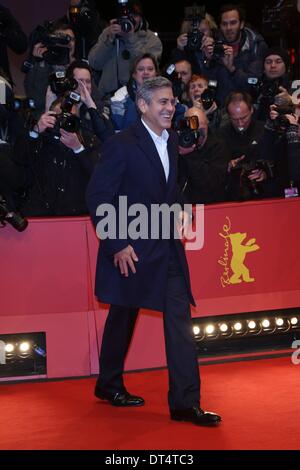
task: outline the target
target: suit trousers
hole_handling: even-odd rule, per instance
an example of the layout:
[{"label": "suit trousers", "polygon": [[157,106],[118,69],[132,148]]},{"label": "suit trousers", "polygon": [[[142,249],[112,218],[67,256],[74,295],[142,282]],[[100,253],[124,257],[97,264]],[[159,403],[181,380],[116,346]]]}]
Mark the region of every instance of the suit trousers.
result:
[{"label": "suit trousers", "polygon": [[[168,401],[170,409],[185,409],[199,404],[200,396],[200,380],[195,341],[193,335],[188,291],[186,283],[174,244],[170,242],[170,254],[166,289],[165,306],[163,314],[165,344],[168,370],[169,374],[169,384]],[[114,393],[126,391],[123,380],[124,363],[133,333],[136,320],[140,309],[121,306],[111,305],[104,330],[99,362],[100,374],[96,385],[109,392]]]}]

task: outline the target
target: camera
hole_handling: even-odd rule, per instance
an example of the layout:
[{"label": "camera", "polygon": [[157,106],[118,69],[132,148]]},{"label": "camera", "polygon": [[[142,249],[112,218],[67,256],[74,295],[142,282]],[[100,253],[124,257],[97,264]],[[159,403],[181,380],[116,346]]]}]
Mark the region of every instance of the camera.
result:
[{"label": "camera", "polygon": [[19,113],[24,124],[24,129],[31,129],[33,125],[33,116],[31,112],[32,110],[36,109],[35,106],[34,100],[30,99],[26,97],[22,97],[14,96],[12,89],[10,85],[6,80],[6,79],[0,76],[0,119],[1,125],[6,122],[5,126],[6,125],[14,112]]},{"label": "camera", "polygon": [[280,82],[278,79],[272,80],[260,80],[256,77],[250,77],[246,80],[249,86],[249,91],[254,101],[258,104],[263,104],[267,106],[273,104],[276,95],[280,93],[280,88],[279,90]]},{"label": "camera", "polygon": [[21,69],[23,73],[28,73],[33,67],[35,59],[32,56],[33,47],[38,43],[42,43],[44,47],[47,47],[47,51],[43,55],[43,59],[50,65],[66,65],[70,63],[69,51],[70,53],[69,45],[71,41],[71,37],[69,35],[62,33],[53,33],[52,28],[54,24],[48,21],[44,25],[40,25],[30,34],[30,42],[31,52],[29,58],[23,62]]},{"label": "camera", "polygon": [[190,117],[185,117],[179,121],[176,127],[176,131],[178,135],[178,142],[180,147],[188,148],[196,144],[197,144],[199,137],[203,134],[203,130],[199,130],[199,121],[197,116],[192,116]]},{"label": "camera", "polygon": [[207,89],[205,89],[201,95],[201,99],[202,105],[205,111],[207,111],[212,106],[215,101],[216,97],[217,83],[217,81],[213,80],[209,80]]},{"label": "camera", "polygon": [[289,121],[285,115],[288,114],[294,114],[295,112],[295,106],[292,102],[290,103],[276,104],[276,98],[275,100],[276,110],[279,115],[273,122],[274,127],[277,132],[281,134],[281,133],[284,134],[287,130],[290,125]]},{"label": "camera", "polygon": [[128,7],[128,0],[118,0],[118,6],[119,4],[118,11],[119,9],[117,21],[116,22],[120,25],[122,30],[124,33],[128,33],[132,31],[135,27],[136,23],[134,18]]},{"label": "camera", "polygon": [[69,48],[68,46],[72,38],[69,35],[61,33],[57,33],[55,34],[51,34],[45,35],[41,42],[42,42],[43,46],[47,47],[47,51],[43,55],[44,60],[50,65],[66,65],[70,62],[69,55]]},{"label": "camera", "polygon": [[[261,183],[254,180],[250,180],[249,177],[252,172],[256,170],[263,170],[266,174],[268,178],[274,178],[274,162],[270,160],[256,159],[258,160],[251,159],[252,152],[249,152],[245,159],[240,161],[236,165],[233,169],[233,171],[240,171],[240,180],[241,196],[246,197],[248,192],[253,197],[257,197],[261,196],[262,192],[262,188]],[[257,149],[254,149],[256,153]]]},{"label": "camera", "polygon": [[192,24],[191,30],[188,34],[188,39],[187,44],[184,50],[191,51],[196,51],[201,49],[202,41],[204,35],[198,28],[200,23],[205,17],[205,6],[196,7],[198,6],[194,6],[190,7],[185,7],[185,20],[191,22]]},{"label": "camera", "polygon": [[76,26],[88,25],[91,21],[93,17],[93,13],[91,9],[90,8],[88,1],[84,0],[82,0],[79,5],[69,7],[69,17],[72,23]]},{"label": "camera", "polygon": [[73,91],[66,93],[61,104],[61,113],[55,116],[56,120],[55,124],[53,128],[47,128],[47,134],[51,134],[54,138],[59,139],[61,134],[60,133],[60,129],[64,130],[71,133],[75,133],[79,131],[80,127],[80,121],[79,117],[71,113],[73,105],[79,104],[81,99],[79,94]]},{"label": "camera", "polygon": [[221,39],[216,39],[214,43],[214,47],[213,56],[215,59],[219,59],[225,56],[225,48],[223,47],[227,44]]},{"label": "camera", "polygon": [[28,225],[28,221],[24,218],[22,216],[20,213],[16,212],[10,210],[4,198],[0,195],[0,225],[1,223],[3,227],[4,226],[8,223],[14,227],[17,231],[21,232],[25,230]]},{"label": "camera", "polygon": [[67,78],[66,75],[65,71],[57,71],[49,75],[49,81],[50,87],[52,92],[58,96],[62,95],[69,91],[74,91],[78,87],[78,83],[76,79],[72,78]]},{"label": "camera", "polygon": [[165,76],[171,81],[172,85],[173,93],[174,97],[178,98],[181,96],[185,89],[185,85],[179,77],[176,71],[176,69],[175,64],[171,64],[166,68],[165,72]]}]

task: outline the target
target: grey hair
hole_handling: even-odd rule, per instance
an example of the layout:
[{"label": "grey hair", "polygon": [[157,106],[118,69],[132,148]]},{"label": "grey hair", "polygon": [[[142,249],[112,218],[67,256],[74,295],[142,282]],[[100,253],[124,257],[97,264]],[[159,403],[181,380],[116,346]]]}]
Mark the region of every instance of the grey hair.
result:
[{"label": "grey hair", "polygon": [[138,104],[138,101],[142,99],[149,105],[151,102],[154,92],[159,89],[164,88],[172,88],[172,84],[171,81],[166,78],[161,76],[158,76],[153,78],[145,80],[142,85],[138,90],[136,94],[136,104]]}]

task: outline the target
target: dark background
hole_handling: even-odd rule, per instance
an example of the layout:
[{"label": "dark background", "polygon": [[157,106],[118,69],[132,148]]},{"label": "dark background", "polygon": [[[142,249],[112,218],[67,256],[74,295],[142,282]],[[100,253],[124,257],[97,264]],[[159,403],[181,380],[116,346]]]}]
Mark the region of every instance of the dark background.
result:
[{"label": "dark background", "polygon": [[[262,5],[266,2],[262,1],[259,6],[252,1],[240,2],[235,1],[231,2],[224,0],[214,0],[201,2],[201,0],[194,2],[190,0],[160,1],[142,0],[142,3],[145,15],[150,25],[151,30],[161,32],[178,32],[182,20],[184,16],[184,7],[191,6],[195,3],[199,5],[205,5],[208,13],[212,14],[215,18],[217,20],[218,13],[220,6],[226,3],[240,4],[243,5],[247,12],[247,18],[249,22],[253,24],[256,28],[260,28],[262,13]],[[102,0],[94,0],[100,13],[107,19],[115,17],[117,9],[117,0],[112,0],[105,2]]]},{"label": "dark background", "polygon": [[[164,48],[163,63],[172,48],[176,46],[176,40],[184,14],[184,7],[193,5],[193,0],[167,0],[163,1],[151,0],[142,0],[145,16],[149,23],[151,29],[158,32],[164,44]],[[46,20],[56,19],[64,15],[67,10],[69,4],[69,0],[0,0],[0,4],[9,7],[11,11],[22,25],[24,31],[28,34],[39,24]],[[294,0],[295,8],[293,27],[290,27],[287,22],[282,22],[288,26],[285,29],[285,33],[275,37],[268,37],[265,33],[264,36],[269,45],[278,44],[283,40],[285,41],[284,47],[295,48],[296,58],[298,56],[300,33],[300,15],[296,10],[296,0]],[[262,13],[264,6],[271,0],[261,0],[260,4],[253,0],[246,0],[243,2],[232,1],[233,4],[242,3],[246,11],[247,20],[256,30],[261,31]],[[17,92],[23,93],[23,82],[24,76],[20,71],[21,65],[26,56],[18,56],[10,51],[11,68],[15,83]],[[94,0],[101,15],[104,19],[108,20],[116,16],[118,0]],[[199,5],[205,5],[208,12],[218,19],[218,12],[221,5],[229,2],[225,0],[215,0],[205,1],[197,0]],[[297,66],[297,72],[292,74],[296,77],[300,77],[300,66]],[[284,0],[287,2],[293,0]],[[276,0],[272,1],[276,4]]]}]

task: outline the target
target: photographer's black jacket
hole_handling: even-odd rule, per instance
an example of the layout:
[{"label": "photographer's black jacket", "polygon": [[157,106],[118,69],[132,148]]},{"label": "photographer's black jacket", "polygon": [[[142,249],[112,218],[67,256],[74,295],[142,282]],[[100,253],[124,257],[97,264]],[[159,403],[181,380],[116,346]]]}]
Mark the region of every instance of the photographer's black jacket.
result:
[{"label": "photographer's black jacket", "polygon": [[231,159],[227,148],[222,140],[217,138],[214,134],[209,131],[207,139],[203,147],[198,150],[197,149],[187,155],[180,155],[178,167],[179,175],[179,184],[188,203],[192,204],[201,203],[205,204],[210,203],[221,202],[225,200],[225,184],[228,161]]},{"label": "photographer's black jacket", "polygon": [[[278,89],[280,86],[284,88],[288,91],[290,90],[290,82],[286,73],[284,75],[277,79],[271,80],[267,79],[267,78],[264,74],[261,80],[262,89],[267,89],[268,87],[271,89],[273,84],[274,89],[278,91],[274,95],[270,94],[262,93],[254,100],[255,102],[254,107],[255,111],[253,116],[260,121],[265,121],[269,118],[270,114],[270,107],[274,102],[275,96],[280,93],[280,90]],[[251,95],[251,86],[248,91],[249,91]]]},{"label": "photographer's black jacket", "polygon": [[8,47],[17,54],[22,54],[26,52],[28,43],[27,42],[27,38],[21,27],[17,21],[12,15],[8,9],[0,5],[0,70],[1,68],[12,82],[10,71],[7,49]]},{"label": "photographer's black jacket", "polygon": [[87,133],[84,137],[85,150],[77,154],[45,132],[35,139],[25,135],[16,143],[14,160],[23,170],[23,182],[27,195],[26,199],[21,208],[24,216],[69,216],[82,215],[88,213],[85,201],[85,192],[89,179],[100,156],[100,147],[98,139],[93,135]]}]

